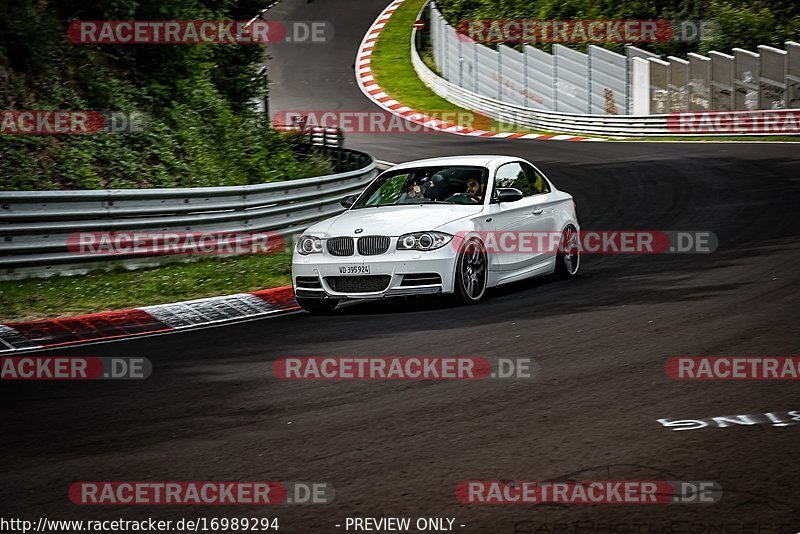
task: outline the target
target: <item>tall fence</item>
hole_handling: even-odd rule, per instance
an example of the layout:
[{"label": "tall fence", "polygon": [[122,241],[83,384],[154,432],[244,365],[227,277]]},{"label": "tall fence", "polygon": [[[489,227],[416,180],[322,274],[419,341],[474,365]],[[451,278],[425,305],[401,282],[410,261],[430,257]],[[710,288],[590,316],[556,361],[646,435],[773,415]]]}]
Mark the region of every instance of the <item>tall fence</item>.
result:
[{"label": "tall fence", "polygon": [[268,232],[272,235],[287,236],[301,231],[314,222],[344,211],[338,201],[346,195],[359,192],[379,173],[378,164],[369,154],[338,148],[330,149],[341,167],[349,170],[326,176],[247,186],[152,189],[67,191],[0,191],[0,233],[4,238],[0,245],[0,279],[13,279],[54,274],[76,274],[117,265],[133,268],[173,261],[180,258],[149,253],[138,255],[101,254],[81,255],[70,251],[68,240],[78,232],[128,232],[132,231],[209,233]]},{"label": "tall fence", "polygon": [[712,51],[706,56],[691,53],[687,58],[663,57],[628,45],[624,55],[590,44],[586,54],[555,43],[552,55],[525,44],[520,51],[501,44],[495,50],[458,33],[444,18],[433,1],[430,5],[430,29],[435,65],[444,79],[459,87],[508,104],[544,111],[594,115],[657,114],[687,111],[735,111],[791,109],[800,107],[800,43],[786,42],[786,51],[761,45],[756,52],[737,49],[730,55]]},{"label": "tall fence", "polygon": [[[518,127],[555,132],[620,137],[618,138],[676,136],[696,137],[717,136],[800,135],[800,109],[727,112],[650,114],[646,112],[650,105],[649,79],[641,80],[642,75],[650,75],[649,69],[634,69],[635,78],[626,82],[640,98],[634,100],[633,114],[590,114],[555,112],[542,109],[547,100],[531,100],[530,93],[526,94],[529,106],[523,106],[499,100],[496,96],[483,96],[473,89],[463,88],[445,79],[430,69],[420,56],[414,44],[417,30],[412,33],[411,54],[412,65],[420,79],[436,94],[464,108],[476,111],[513,128]],[[649,57],[633,56],[633,64],[644,63],[649,66]],[[553,102],[560,96],[553,91],[549,97]],[[668,91],[668,80],[664,78],[663,83]],[[535,102],[540,108],[530,106],[530,102]],[[662,75],[666,62],[658,60],[662,64]],[[645,111],[638,109],[638,105],[645,106]],[[543,93],[548,96],[548,85]]]}]

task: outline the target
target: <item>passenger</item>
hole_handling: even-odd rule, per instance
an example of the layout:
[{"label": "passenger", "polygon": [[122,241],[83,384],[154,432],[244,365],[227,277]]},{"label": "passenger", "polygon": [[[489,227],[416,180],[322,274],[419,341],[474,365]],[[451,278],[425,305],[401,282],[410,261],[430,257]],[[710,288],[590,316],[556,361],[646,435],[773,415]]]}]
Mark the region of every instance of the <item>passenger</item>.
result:
[{"label": "passenger", "polygon": [[437,201],[441,201],[443,196],[446,195],[449,188],[449,180],[446,174],[441,171],[439,171],[432,176],[423,186],[423,195],[425,198],[435,202]]},{"label": "passenger", "polygon": [[424,200],[423,196],[422,189],[418,182],[416,180],[411,182],[408,186],[406,191],[401,195],[397,202],[400,203],[411,203],[420,202]]}]

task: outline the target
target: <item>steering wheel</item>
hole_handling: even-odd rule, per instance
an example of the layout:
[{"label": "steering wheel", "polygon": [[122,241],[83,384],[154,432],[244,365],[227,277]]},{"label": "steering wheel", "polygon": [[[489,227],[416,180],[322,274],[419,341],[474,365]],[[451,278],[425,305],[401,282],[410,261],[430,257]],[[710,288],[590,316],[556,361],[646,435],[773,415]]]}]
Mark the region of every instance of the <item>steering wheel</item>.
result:
[{"label": "steering wheel", "polygon": [[476,204],[480,203],[478,199],[466,193],[458,193],[446,199],[447,202],[451,202],[461,204]]}]

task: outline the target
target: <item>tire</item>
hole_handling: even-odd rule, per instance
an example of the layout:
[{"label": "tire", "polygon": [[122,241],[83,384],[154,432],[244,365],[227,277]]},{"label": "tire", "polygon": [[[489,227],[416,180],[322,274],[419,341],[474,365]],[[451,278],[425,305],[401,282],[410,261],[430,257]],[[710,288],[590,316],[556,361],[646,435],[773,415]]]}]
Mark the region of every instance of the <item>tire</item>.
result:
[{"label": "tire", "polygon": [[580,248],[578,244],[579,233],[574,226],[569,225],[563,229],[555,264],[554,277],[558,280],[564,280],[576,277],[580,266]]},{"label": "tire", "polygon": [[314,298],[311,299],[299,297],[295,299],[300,307],[304,310],[312,314],[321,315],[325,315],[333,313],[333,312],[340,301],[339,299],[330,299],[326,298],[322,299]]},{"label": "tire", "polygon": [[488,259],[485,247],[478,239],[472,238],[465,242],[458,256],[456,263],[455,290],[455,297],[461,304],[473,304],[485,299],[487,291],[488,275]]}]

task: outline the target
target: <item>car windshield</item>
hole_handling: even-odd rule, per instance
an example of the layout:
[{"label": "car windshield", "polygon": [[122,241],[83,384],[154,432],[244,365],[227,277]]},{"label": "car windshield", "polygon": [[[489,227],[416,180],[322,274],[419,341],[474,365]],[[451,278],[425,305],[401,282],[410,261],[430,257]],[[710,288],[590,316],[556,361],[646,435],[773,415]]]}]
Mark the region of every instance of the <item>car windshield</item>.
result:
[{"label": "car windshield", "polygon": [[477,205],[482,204],[485,196],[488,174],[488,169],[476,166],[432,166],[387,171],[380,178],[370,185],[353,206],[354,209],[394,205],[417,204],[458,204]]}]

